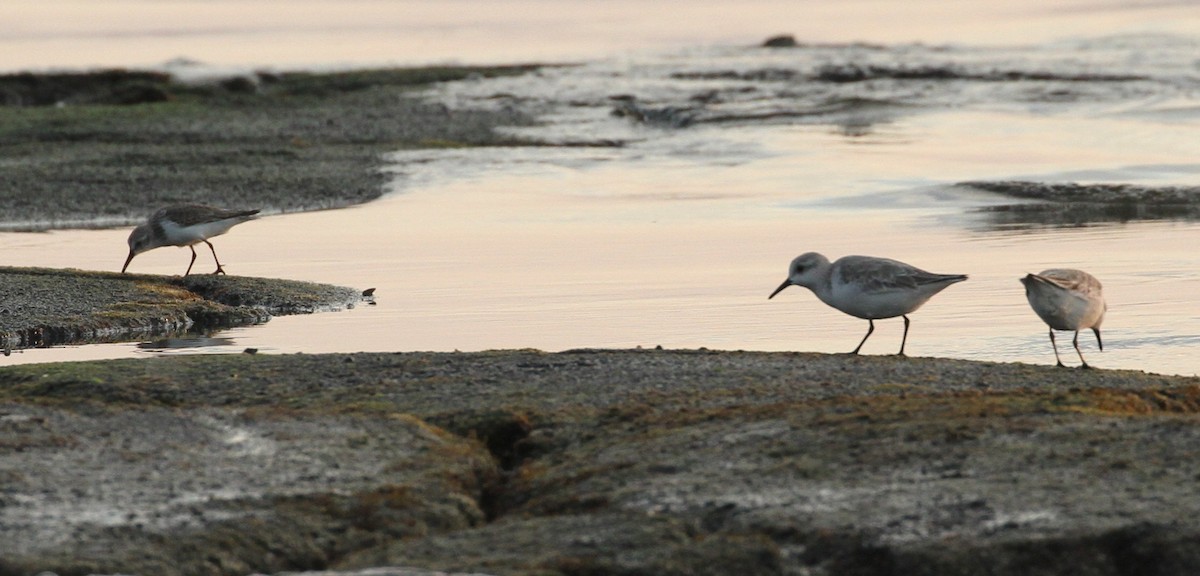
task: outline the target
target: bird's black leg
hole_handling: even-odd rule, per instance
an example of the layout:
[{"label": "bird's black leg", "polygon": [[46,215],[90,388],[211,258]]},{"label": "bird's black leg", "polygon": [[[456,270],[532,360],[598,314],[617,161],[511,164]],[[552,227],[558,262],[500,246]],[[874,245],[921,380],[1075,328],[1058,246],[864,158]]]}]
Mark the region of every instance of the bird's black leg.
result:
[{"label": "bird's black leg", "polygon": [[1073,344],[1080,358],[1081,362],[1081,368],[1086,369],[1091,368],[1086,362],[1083,357],[1078,345],[1078,339],[1079,333],[1077,330],[1073,340]]},{"label": "bird's black leg", "polygon": [[191,250],[192,254],[188,269],[185,272],[184,276],[187,276],[190,272],[197,256],[193,246],[189,245],[189,249]]},{"label": "bird's black leg", "polygon": [[210,248],[214,257],[217,267],[213,274],[225,274],[225,272],[217,257],[215,253],[215,249],[209,241],[205,240],[204,241]]},{"label": "bird's black leg", "polygon": [[1056,363],[1058,367],[1064,367],[1066,366],[1062,363],[1058,353],[1055,338],[1054,331],[1051,327],[1049,330],[1049,335],[1055,355],[1056,359]]},{"label": "bird's black leg", "polygon": [[906,343],[907,333],[909,329],[910,321],[906,315],[902,315],[904,322],[904,331],[902,339],[902,344],[898,356],[906,356],[904,351]]},{"label": "bird's black leg", "polygon": [[868,331],[862,340],[859,344],[850,354],[856,355],[858,354],[862,346],[873,332],[874,328],[873,320],[869,320],[869,327]]}]

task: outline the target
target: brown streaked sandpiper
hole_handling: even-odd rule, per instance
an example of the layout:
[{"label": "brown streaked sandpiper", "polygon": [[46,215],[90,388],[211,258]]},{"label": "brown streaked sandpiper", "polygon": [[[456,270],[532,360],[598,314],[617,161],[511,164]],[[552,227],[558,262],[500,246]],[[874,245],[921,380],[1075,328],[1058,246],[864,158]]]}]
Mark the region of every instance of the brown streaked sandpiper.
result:
[{"label": "brown streaked sandpiper", "polygon": [[1078,342],[1079,330],[1090,328],[1096,336],[1099,349],[1103,351],[1100,329],[1107,307],[1103,296],[1101,283],[1089,273],[1074,269],[1047,269],[1038,274],[1029,274],[1019,279],[1025,287],[1027,298],[1032,309],[1050,327],[1049,334],[1058,367],[1065,367],[1058,354],[1054,330],[1075,331],[1073,344],[1081,361],[1081,368],[1089,368],[1080,351]]},{"label": "brown streaked sandpiper", "polygon": [[797,257],[789,264],[788,277],[768,298],[773,297],[788,286],[795,285],[809,288],[822,302],[847,314],[870,321],[868,332],[851,354],[857,354],[874,330],[873,320],[901,316],[904,320],[904,334],[898,355],[903,356],[910,321],[906,315],[920,308],[931,297],[952,284],[966,280],[967,275],[930,273],[902,262],[885,258],[861,256],[845,256],[832,263],[820,253],[810,252]]},{"label": "brown streaked sandpiper", "polygon": [[135,256],[152,249],[170,245],[182,247],[187,246],[192,252],[191,260],[184,276],[189,274],[196,258],[194,244],[202,242],[208,245],[213,254],[217,267],[213,274],[225,273],[212,245],[208,239],[225,233],[235,225],[254,218],[260,210],[229,210],[198,204],[177,204],[160,209],[133,230],[128,239],[130,251],[122,269],[123,274]]}]

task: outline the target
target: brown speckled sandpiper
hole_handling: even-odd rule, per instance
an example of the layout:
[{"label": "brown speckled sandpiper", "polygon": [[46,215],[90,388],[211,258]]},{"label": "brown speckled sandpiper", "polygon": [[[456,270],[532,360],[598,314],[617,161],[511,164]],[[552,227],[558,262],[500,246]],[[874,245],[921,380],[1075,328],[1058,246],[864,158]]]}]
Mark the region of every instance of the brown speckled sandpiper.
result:
[{"label": "brown speckled sandpiper", "polygon": [[1078,343],[1079,330],[1091,329],[1096,337],[1099,349],[1103,351],[1100,329],[1107,307],[1102,291],[1102,284],[1089,273],[1074,269],[1049,269],[1037,274],[1028,274],[1020,280],[1025,287],[1028,301],[1034,311],[1050,327],[1049,334],[1058,367],[1065,366],[1060,359],[1055,341],[1054,330],[1075,331],[1073,344],[1081,361],[1081,368],[1090,368],[1081,353]]}]

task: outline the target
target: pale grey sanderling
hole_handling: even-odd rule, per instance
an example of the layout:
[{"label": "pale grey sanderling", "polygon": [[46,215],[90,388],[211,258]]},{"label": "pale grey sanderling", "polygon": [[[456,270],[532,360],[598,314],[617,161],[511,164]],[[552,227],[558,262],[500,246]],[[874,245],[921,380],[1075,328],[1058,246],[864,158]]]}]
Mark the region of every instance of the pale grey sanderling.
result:
[{"label": "pale grey sanderling", "polygon": [[1089,273],[1074,269],[1049,269],[1037,274],[1029,274],[1019,279],[1025,288],[1028,301],[1033,310],[1050,327],[1049,334],[1058,367],[1065,367],[1059,356],[1054,334],[1054,330],[1075,331],[1073,344],[1080,358],[1082,368],[1090,368],[1081,353],[1078,343],[1079,330],[1091,328],[1096,337],[1099,349],[1103,351],[1100,329],[1107,307],[1103,296],[1101,283]]},{"label": "pale grey sanderling", "polygon": [[964,274],[934,274],[892,259],[862,256],[845,256],[832,263],[820,253],[810,252],[796,257],[790,264],[787,279],[768,298],[773,297],[788,286],[795,285],[808,288],[823,302],[847,314],[870,321],[867,333],[851,354],[857,354],[874,330],[873,320],[901,316],[904,320],[904,334],[898,355],[903,356],[910,322],[907,315],[920,307],[930,298],[950,285],[968,279]]},{"label": "pale grey sanderling", "polygon": [[182,247],[187,246],[192,252],[191,260],[184,276],[189,274],[196,258],[194,244],[202,242],[208,245],[213,254],[217,267],[213,274],[225,274],[224,270],[215,253],[215,249],[207,239],[226,233],[233,226],[253,218],[260,210],[229,210],[198,204],[179,204],[161,208],[133,230],[128,239],[129,253],[122,270],[123,274],[135,256],[152,249],[170,245]]}]

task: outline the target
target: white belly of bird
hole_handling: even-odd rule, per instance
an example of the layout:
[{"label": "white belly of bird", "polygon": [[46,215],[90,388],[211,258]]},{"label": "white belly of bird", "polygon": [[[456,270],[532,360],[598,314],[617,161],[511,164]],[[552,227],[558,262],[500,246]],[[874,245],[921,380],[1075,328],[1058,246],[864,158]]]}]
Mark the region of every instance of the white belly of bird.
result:
[{"label": "white belly of bird", "polygon": [[923,290],[905,290],[899,289],[882,291],[866,292],[855,284],[833,284],[826,303],[849,315],[865,319],[882,319],[896,317],[914,311],[933,295]]},{"label": "white belly of bird", "polygon": [[169,239],[171,244],[177,246],[185,246],[194,244],[225,233],[233,226],[238,223],[238,219],[226,219],[184,227],[177,226],[174,222],[166,221],[162,224],[165,237]]}]

